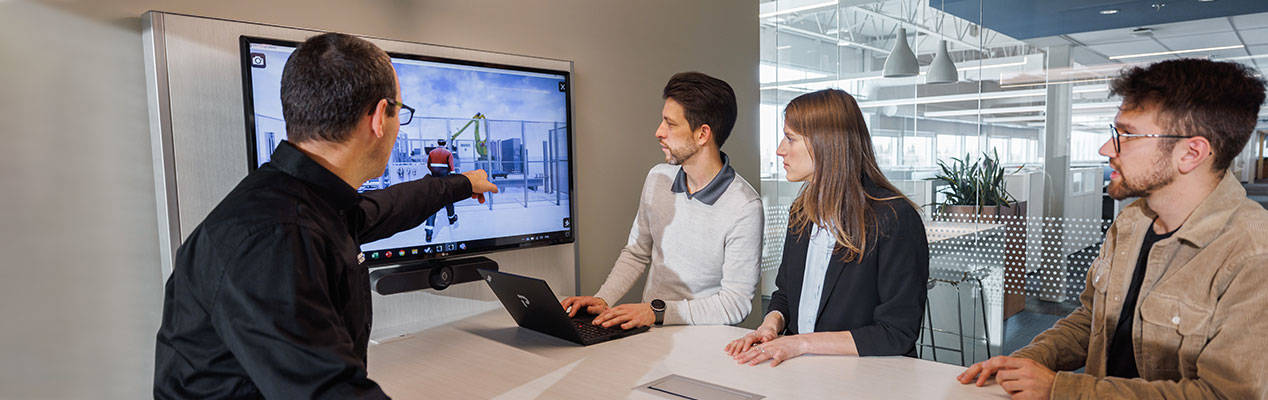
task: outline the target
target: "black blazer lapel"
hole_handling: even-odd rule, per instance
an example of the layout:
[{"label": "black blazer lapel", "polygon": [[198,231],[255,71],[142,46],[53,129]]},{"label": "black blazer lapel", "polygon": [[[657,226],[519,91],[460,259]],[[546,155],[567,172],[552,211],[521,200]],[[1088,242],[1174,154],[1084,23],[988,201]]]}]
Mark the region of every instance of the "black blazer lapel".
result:
[{"label": "black blazer lapel", "polygon": [[[842,258],[845,248],[835,243],[833,250],[824,279],[824,284],[820,300],[819,308],[816,317],[816,321],[822,321],[822,314],[831,297],[844,269],[850,265],[855,265],[862,262],[863,258],[862,254],[856,256],[855,260],[849,263],[845,263]],[[872,193],[876,197],[889,196],[883,193],[878,193],[879,189],[864,173],[862,180],[865,191]],[[843,213],[841,217],[841,221],[848,221],[848,216]],[[876,229],[872,226],[868,226],[867,229]],[[875,243],[874,239],[869,243]],[[805,253],[803,250],[803,260]]]},{"label": "black blazer lapel", "polygon": [[842,261],[841,254],[837,253],[843,249],[839,247],[835,247],[831,256],[825,276],[819,307],[816,316],[816,321],[821,321],[822,312],[823,312],[845,267],[845,263]]}]

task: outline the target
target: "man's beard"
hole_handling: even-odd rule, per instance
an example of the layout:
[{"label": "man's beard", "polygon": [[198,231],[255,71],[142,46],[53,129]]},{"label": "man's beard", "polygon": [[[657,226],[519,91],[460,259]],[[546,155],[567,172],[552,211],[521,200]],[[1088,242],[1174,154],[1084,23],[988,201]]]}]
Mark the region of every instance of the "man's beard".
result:
[{"label": "man's beard", "polygon": [[1118,182],[1111,181],[1107,190],[1110,197],[1116,200],[1121,200],[1132,197],[1146,197],[1161,188],[1173,182],[1175,178],[1175,172],[1170,159],[1166,157],[1165,153],[1158,155],[1150,171],[1139,179],[1131,179],[1119,168],[1115,168],[1119,173],[1120,178]]},{"label": "man's beard", "polygon": [[692,144],[688,144],[682,147],[676,148],[667,144],[666,145],[670,153],[666,163],[673,165],[680,165],[693,156],[700,150],[700,147]]}]

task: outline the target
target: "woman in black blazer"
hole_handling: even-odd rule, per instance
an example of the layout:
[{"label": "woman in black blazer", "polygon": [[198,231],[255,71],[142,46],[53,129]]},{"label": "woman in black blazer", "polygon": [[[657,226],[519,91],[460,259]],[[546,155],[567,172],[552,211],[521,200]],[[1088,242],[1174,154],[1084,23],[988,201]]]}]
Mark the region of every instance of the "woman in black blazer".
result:
[{"label": "woman in black blazer", "polygon": [[925,305],[929,257],[928,245],[922,220],[915,206],[886,180],[875,162],[870,136],[855,99],[844,91],[829,89],[802,95],[792,100],[785,109],[784,137],[776,152],[783,159],[788,181],[806,183],[791,207],[784,253],[767,314],[759,329],[728,344],[725,350],[739,362],[755,365],[771,359],[771,366],[804,354],[832,354],[865,356],[914,355]]}]

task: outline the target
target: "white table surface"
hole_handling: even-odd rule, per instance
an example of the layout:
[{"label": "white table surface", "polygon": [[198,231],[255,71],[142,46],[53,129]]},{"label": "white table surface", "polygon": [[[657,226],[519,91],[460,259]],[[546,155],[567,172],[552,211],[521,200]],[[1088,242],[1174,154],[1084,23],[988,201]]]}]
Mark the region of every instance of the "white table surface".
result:
[{"label": "white table surface", "polygon": [[1008,398],[996,384],[980,388],[970,385],[960,385],[954,378],[964,367],[905,357],[801,356],[773,368],[768,363],[756,366],[739,365],[722,351],[726,343],[751,331],[733,326],[666,326],[625,338],[585,347],[517,327],[505,310],[498,309],[369,347],[369,374],[391,397],[403,399],[427,398],[446,399],[609,399],[614,398],[659,399],[664,398],[632,389],[672,373],[765,396],[769,399],[957,399]]}]

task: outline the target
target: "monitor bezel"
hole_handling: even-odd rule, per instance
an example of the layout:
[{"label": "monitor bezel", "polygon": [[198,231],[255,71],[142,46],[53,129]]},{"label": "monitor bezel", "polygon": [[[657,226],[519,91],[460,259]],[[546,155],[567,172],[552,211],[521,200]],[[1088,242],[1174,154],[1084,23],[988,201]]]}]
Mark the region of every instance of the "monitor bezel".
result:
[{"label": "monitor bezel", "polygon": [[[387,51],[388,57],[420,61],[556,75],[562,75],[564,79],[568,187],[569,207],[569,226],[564,230],[547,233],[498,237],[469,241],[481,245],[468,250],[449,250],[426,253],[417,250],[440,245],[418,245],[402,256],[378,258],[364,254],[364,265],[371,267],[382,267],[451,258],[459,258],[517,249],[541,247],[574,243],[577,229],[575,169],[571,71],[550,69],[445,57]],[[241,35],[239,40],[245,126],[245,138],[249,174],[259,168],[257,155],[253,96],[250,59],[250,45],[257,44],[297,47],[301,42],[289,40]],[[372,252],[395,252],[404,250],[395,248],[388,250],[377,250]],[[541,236],[530,240],[524,239]]]}]

